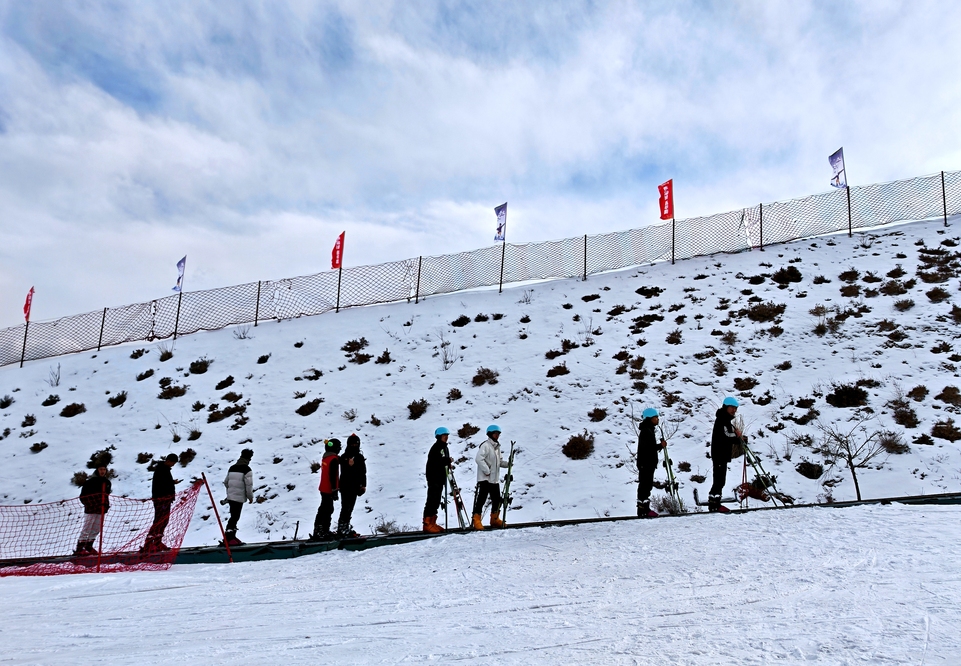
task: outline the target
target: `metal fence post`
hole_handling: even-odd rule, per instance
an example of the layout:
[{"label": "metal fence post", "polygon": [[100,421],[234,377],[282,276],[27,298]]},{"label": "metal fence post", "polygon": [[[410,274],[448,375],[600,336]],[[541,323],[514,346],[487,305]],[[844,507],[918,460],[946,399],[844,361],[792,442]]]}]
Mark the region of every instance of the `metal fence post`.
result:
[{"label": "metal fence post", "polygon": [[943,202],[943,206],[944,226],[947,227],[948,226],[947,219],[946,194],[944,172],[942,169],[941,174],[942,196]]},{"label": "metal fence post", "polygon": [[587,236],[585,233],[584,238],[584,251],[583,258],[584,256],[583,267],[584,265],[583,272],[583,281],[587,281]]},{"label": "metal fence post", "polygon": [[22,352],[20,362],[20,368],[22,368],[24,363],[26,345],[27,343],[27,334],[29,327],[29,319],[25,324],[25,328],[22,348]]},{"label": "metal fence post", "polygon": [[418,267],[416,283],[415,292],[415,304],[419,303],[419,289],[421,277],[422,261],[422,254],[418,260]]},{"label": "metal fence post", "polygon": [[502,293],[503,279],[504,267],[506,251],[506,241],[502,241],[502,253],[500,271],[499,289],[499,293]]},{"label": "metal fence post", "polygon": [[672,258],[671,262],[673,266],[675,263],[675,229],[676,225],[675,222],[675,218],[672,218]]},{"label": "metal fence post", "polygon": [[178,335],[179,321],[183,291],[181,290],[178,295],[178,302],[176,315],[175,320],[175,326],[173,335],[173,339],[176,340]]},{"label": "metal fence post", "polygon": [[98,352],[101,350],[105,321],[106,314],[107,312],[107,308],[104,308],[103,313],[102,320],[98,342],[97,350]]},{"label": "metal fence post", "polygon": [[850,187],[846,185],[845,189],[847,194],[847,207],[848,217],[849,237],[852,237],[852,223],[851,202]]},{"label": "metal fence post", "polygon": [[255,313],[254,326],[257,327],[259,318],[259,310],[261,291],[261,281],[258,281],[257,295],[256,300]]},{"label": "metal fence post", "polygon": [[763,202],[759,206],[759,217],[760,239],[760,250],[764,250],[763,233]]}]

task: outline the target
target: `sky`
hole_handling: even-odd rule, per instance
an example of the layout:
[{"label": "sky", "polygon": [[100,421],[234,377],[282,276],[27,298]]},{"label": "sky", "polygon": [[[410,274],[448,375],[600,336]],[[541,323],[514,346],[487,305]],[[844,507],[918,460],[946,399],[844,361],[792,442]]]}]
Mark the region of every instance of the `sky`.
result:
[{"label": "sky", "polygon": [[657,224],[657,184],[673,177],[679,219],[826,191],[831,174],[826,156],[843,145],[851,185],[960,169],[961,84],[955,74],[961,47],[952,30],[961,23],[961,4],[926,2],[400,2],[29,2],[0,2],[0,327],[21,323],[24,294],[35,286],[34,321],[168,296],[176,279],[176,262],[187,255],[186,291],[327,271],[333,240],[346,230],[345,265],[352,266],[469,250],[493,244],[494,207],[508,201],[508,242],[523,243]]}]

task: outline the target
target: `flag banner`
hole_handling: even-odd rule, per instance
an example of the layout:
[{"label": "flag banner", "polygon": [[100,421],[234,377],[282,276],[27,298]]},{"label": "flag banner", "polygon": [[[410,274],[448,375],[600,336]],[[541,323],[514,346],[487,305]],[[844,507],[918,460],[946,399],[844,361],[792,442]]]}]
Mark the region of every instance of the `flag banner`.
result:
[{"label": "flag banner", "polygon": [[829,162],[832,168],[833,174],[831,181],[831,186],[838,188],[847,188],[843,151],[843,146],[829,157]]},{"label": "flag banner", "polygon": [[494,211],[497,219],[497,225],[494,240],[497,241],[505,241],[506,237],[507,211],[507,202],[499,206],[495,207]]},{"label": "flag banner", "polygon": [[342,232],[338,237],[333,247],[331,258],[331,269],[342,269],[342,262],[345,237],[345,232]]},{"label": "flag banner", "polygon": [[29,323],[32,306],[32,302],[35,291],[33,286],[27,294],[23,310],[26,322]]},{"label": "flag banner", "polygon": [[674,218],[673,197],[673,180],[671,179],[658,186],[659,198],[660,219],[665,220]]},{"label": "flag banner", "polygon": [[171,291],[177,292],[181,292],[183,279],[185,271],[186,256],[185,256],[177,263],[178,275],[176,286]]}]

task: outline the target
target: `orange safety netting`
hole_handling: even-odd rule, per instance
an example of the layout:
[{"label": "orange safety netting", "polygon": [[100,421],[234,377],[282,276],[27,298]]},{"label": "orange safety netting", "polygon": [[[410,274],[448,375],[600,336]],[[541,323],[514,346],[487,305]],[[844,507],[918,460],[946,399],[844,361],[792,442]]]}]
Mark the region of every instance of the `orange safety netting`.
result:
[{"label": "orange safety netting", "polygon": [[[34,576],[79,573],[149,570],[166,570],[175,561],[192,517],[199,493],[205,482],[199,479],[188,488],[171,497],[156,500],[128,498],[110,495],[95,503],[97,507],[107,504],[108,508],[104,514],[97,508],[94,513],[85,513],[85,507],[78,498],[43,504],[19,506],[0,506],[0,576]],[[93,546],[85,553],[77,546],[85,541]]]}]

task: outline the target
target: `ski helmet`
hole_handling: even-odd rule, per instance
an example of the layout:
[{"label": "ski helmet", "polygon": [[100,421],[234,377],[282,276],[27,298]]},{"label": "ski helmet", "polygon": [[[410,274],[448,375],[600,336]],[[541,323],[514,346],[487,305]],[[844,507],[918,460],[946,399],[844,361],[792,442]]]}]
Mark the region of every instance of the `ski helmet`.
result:
[{"label": "ski helmet", "polygon": [[336,453],[341,450],[341,444],[339,440],[340,439],[332,438],[325,441],[325,447],[327,452],[331,452]]},{"label": "ski helmet", "polygon": [[728,406],[732,406],[736,408],[739,407],[739,403],[737,399],[729,396],[724,399],[722,405],[726,407]]},{"label": "ski helmet", "polygon": [[360,447],[360,439],[358,435],[352,433],[347,439],[347,446],[355,446]]},{"label": "ski helmet", "polygon": [[437,428],[434,433],[435,437],[439,437],[443,435],[448,435],[451,433],[450,432],[447,428],[442,426]]},{"label": "ski helmet", "polygon": [[659,417],[659,412],[654,408],[645,408],[642,413],[642,418],[646,419],[650,418]]},{"label": "ski helmet", "polygon": [[488,434],[496,432],[499,433],[501,432],[501,428],[497,425],[496,424],[493,424],[489,425],[486,431]]}]

